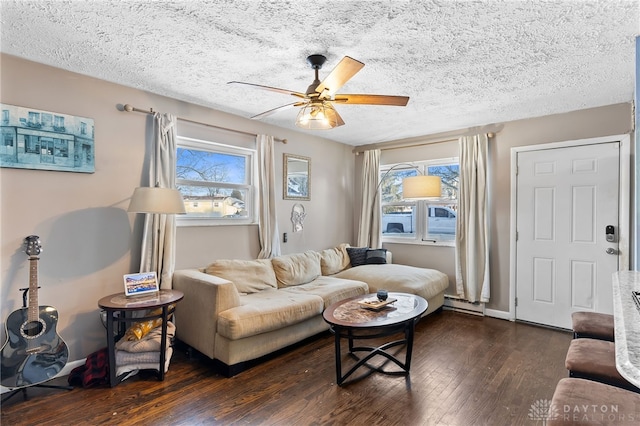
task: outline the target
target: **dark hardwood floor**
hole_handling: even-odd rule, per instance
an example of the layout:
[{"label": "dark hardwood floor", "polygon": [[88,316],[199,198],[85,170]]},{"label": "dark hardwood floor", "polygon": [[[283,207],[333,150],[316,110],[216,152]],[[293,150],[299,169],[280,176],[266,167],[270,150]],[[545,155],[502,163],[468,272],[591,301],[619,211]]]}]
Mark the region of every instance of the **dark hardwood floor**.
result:
[{"label": "dark hardwood floor", "polygon": [[[530,407],[538,400],[551,399],[557,382],[568,375],[563,362],[571,339],[571,333],[524,324],[445,311],[426,317],[417,326],[410,377],[375,374],[341,387],[336,386],[333,337],[328,332],[305,344],[287,351],[231,378],[216,374],[210,361],[200,356],[188,358],[184,351],[176,350],[163,383],[145,371],[112,389],[107,387],[67,390],[29,388],[26,402],[19,393],[1,406],[1,425],[228,425],[535,425],[535,421],[528,418]],[[52,383],[66,384],[66,378],[57,378]]]}]

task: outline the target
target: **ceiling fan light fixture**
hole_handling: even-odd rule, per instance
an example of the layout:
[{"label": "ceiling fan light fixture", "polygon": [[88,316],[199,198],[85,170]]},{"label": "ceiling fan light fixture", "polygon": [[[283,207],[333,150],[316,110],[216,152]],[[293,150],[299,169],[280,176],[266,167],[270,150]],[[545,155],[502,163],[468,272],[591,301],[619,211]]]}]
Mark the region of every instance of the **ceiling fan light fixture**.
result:
[{"label": "ceiling fan light fixture", "polygon": [[296,120],[296,125],[299,127],[310,130],[322,130],[331,129],[337,127],[338,123],[337,115],[335,110],[329,102],[315,103],[311,102],[304,106],[299,113]]}]

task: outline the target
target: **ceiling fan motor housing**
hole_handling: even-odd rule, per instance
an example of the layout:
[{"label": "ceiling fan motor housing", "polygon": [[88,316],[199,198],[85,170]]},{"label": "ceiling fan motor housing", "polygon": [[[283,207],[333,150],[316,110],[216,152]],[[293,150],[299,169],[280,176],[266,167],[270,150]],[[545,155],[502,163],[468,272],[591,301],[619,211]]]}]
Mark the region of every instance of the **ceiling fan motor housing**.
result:
[{"label": "ceiling fan motor housing", "polygon": [[316,89],[321,82],[319,79],[319,71],[327,59],[324,55],[318,54],[314,54],[307,57],[307,62],[310,64],[311,68],[315,70],[315,79],[308,87],[305,94],[311,97],[317,97],[318,95]]},{"label": "ceiling fan motor housing", "polygon": [[323,65],[326,61],[327,59],[324,55],[318,54],[314,54],[307,57],[307,61],[310,65],[312,69],[316,70],[321,69]]}]

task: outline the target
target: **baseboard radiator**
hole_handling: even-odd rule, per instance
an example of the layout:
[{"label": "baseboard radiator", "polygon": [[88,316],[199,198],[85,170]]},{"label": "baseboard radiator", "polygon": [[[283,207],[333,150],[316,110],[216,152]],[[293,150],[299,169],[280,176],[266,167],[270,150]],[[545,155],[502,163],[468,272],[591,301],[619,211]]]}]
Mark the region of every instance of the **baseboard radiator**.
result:
[{"label": "baseboard radiator", "polygon": [[454,296],[449,296],[445,295],[443,309],[447,310],[451,310],[459,312],[464,313],[481,316],[485,315],[485,303],[472,303],[463,299],[458,298]]}]

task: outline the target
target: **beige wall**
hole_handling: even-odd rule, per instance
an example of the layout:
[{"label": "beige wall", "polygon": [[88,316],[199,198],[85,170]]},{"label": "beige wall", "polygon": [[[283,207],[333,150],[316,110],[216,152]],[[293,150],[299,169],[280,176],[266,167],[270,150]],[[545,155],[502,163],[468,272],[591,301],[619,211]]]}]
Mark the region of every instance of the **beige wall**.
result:
[{"label": "beige wall", "polygon": [[[122,291],[122,274],[138,271],[141,215],[126,214],[128,200],[136,186],[146,184],[143,166],[147,152],[145,148],[150,116],[138,113],[125,113],[117,109],[118,104],[129,103],[137,107],[170,113],[193,120],[255,133],[265,133],[290,140],[288,144],[278,143],[276,147],[277,181],[280,186],[277,198],[280,231],[289,233],[289,242],[281,247],[284,253],[331,247],[349,239],[353,232],[352,211],[354,163],[351,147],[318,137],[277,128],[266,124],[23,60],[12,56],[1,55],[0,102],[15,105],[92,118],[95,122],[96,172],[91,174],[0,168],[0,245],[1,289],[0,315],[1,339],[5,340],[4,321],[9,313],[22,305],[20,288],[28,286],[28,258],[22,246],[24,237],[33,234],[41,236],[43,251],[39,262],[40,304],[55,306],[60,314],[58,330],[70,349],[70,361],[81,359],[105,345],[105,332],[99,320],[97,301],[103,296]],[[203,266],[217,257],[253,258],[260,251],[256,225],[179,228],[177,234],[177,267]],[[312,157],[311,201],[302,202],[307,212],[304,232],[293,233],[290,215],[294,202],[281,199],[282,156],[283,152]]]},{"label": "beige wall", "polygon": [[[138,269],[141,215],[134,216],[125,212],[133,188],[144,183],[145,146],[150,118],[144,114],[120,112],[116,105],[129,103],[137,107],[171,113],[194,120],[257,133],[265,133],[289,140],[289,144],[276,144],[277,181],[281,180],[283,152],[312,157],[311,201],[302,203],[308,212],[303,233],[293,233],[290,215],[294,201],[283,200],[280,187],[277,204],[280,231],[289,233],[289,242],[282,245],[283,254],[329,247],[339,243],[355,241],[354,219],[358,209],[354,191],[359,181],[359,160],[355,163],[350,147],[318,137],[277,128],[258,122],[8,56],[1,55],[0,102],[92,118],[95,122],[96,173],[90,174],[0,168],[0,264],[1,272],[0,302],[1,340],[5,340],[4,321],[9,313],[21,306],[20,288],[28,285],[27,258],[21,243],[26,236],[36,234],[41,237],[44,250],[40,258],[40,304],[56,306],[60,313],[58,330],[70,348],[70,360],[78,360],[105,345],[105,333],[99,320],[97,302],[102,297],[122,290],[122,275]],[[492,300],[488,308],[507,311],[509,296],[509,176],[510,148],[518,146],[624,133],[631,130],[631,109],[629,103],[509,123],[491,142],[492,228]],[[217,257],[254,258],[259,250],[257,226],[238,226],[178,228],[176,267],[202,266]],[[445,247],[432,247],[389,245],[396,262],[441,269],[453,278],[453,250]],[[455,145],[440,144],[420,149],[432,158],[447,157]],[[413,149],[406,160],[414,160],[423,155]],[[386,152],[383,158],[389,162],[390,157]]]},{"label": "beige wall", "polygon": [[630,103],[626,103],[533,119],[516,121],[507,123],[502,131],[491,141],[490,150],[491,173],[490,182],[492,194],[491,199],[491,301],[486,307],[508,312],[509,300],[509,273],[510,269],[509,260],[510,252],[509,235],[510,213],[510,164],[511,148],[523,146],[623,134],[632,133],[632,109]]},{"label": "beige wall", "polygon": [[[511,149],[515,147],[631,133],[632,129],[632,109],[630,103],[625,103],[543,117],[505,123],[504,127],[490,142],[490,173],[489,182],[491,186],[490,211],[491,242],[490,246],[491,266],[491,301],[487,304],[487,308],[499,311],[508,311],[510,294],[510,245],[509,241],[510,219],[510,173]],[[446,273],[450,280],[449,292],[454,295],[455,281],[454,248],[416,245],[384,244],[385,247],[393,251],[393,262],[438,269]],[[385,164],[457,156],[457,142],[445,142],[416,148],[395,149],[383,152],[381,162]],[[361,167],[357,159],[356,171]]]}]

